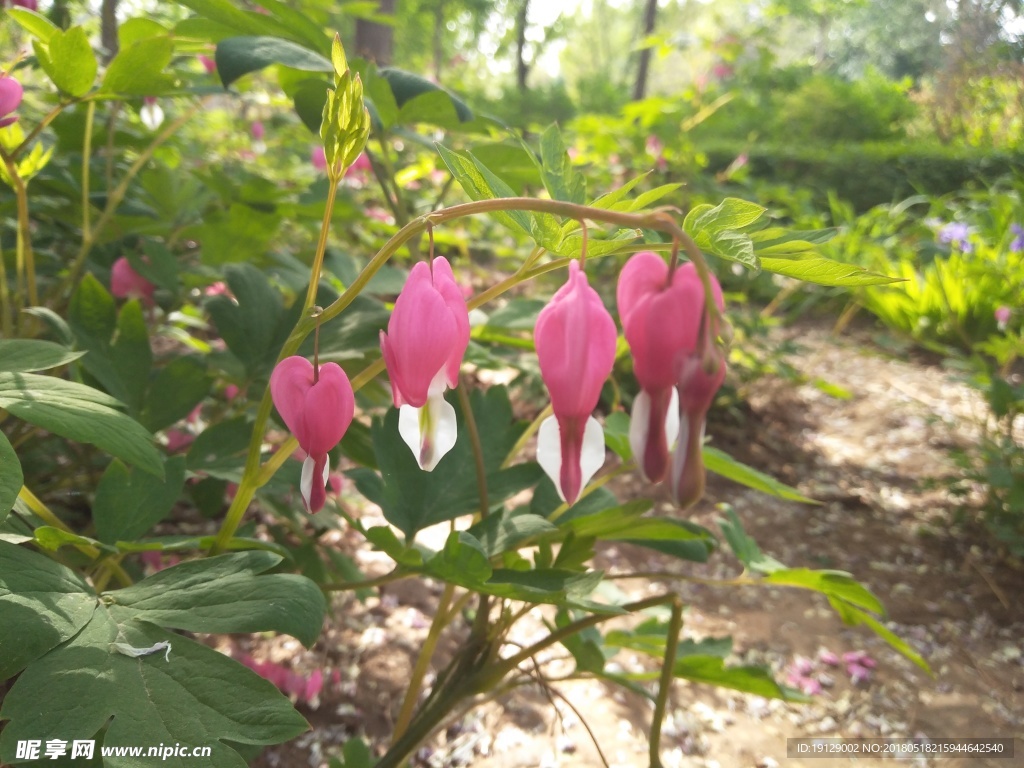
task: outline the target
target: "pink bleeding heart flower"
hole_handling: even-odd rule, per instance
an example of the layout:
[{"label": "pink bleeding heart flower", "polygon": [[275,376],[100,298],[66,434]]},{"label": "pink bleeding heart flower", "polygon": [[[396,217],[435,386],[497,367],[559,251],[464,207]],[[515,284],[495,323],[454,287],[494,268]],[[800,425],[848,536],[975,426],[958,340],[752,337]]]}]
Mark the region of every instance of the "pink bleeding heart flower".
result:
[{"label": "pink bleeding heart flower", "polygon": [[306,508],[313,514],[323,508],[326,499],[325,486],[329,478],[328,453],[342,439],[354,416],[354,394],[347,375],[336,363],[327,363],[320,366],[317,376],[311,363],[305,357],[291,356],[278,363],[271,376],[270,385],[273,402],[285,423],[298,440],[300,446],[307,454],[302,470],[300,489]]},{"label": "pink bleeding heart flower", "polygon": [[317,171],[322,172],[327,169],[327,161],[324,146],[314,146],[311,152],[311,163]]},{"label": "pink bleeding heart flower", "polygon": [[198,59],[202,65],[207,74],[212,74],[216,72],[217,66],[215,60],[205,55],[199,55]]},{"label": "pink bleeding heart flower", "polygon": [[135,271],[127,258],[122,256],[117,259],[112,265],[110,286],[112,295],[118,298],[138,298],[147,306],[153,306],[153,295],[155,291],[155,286]]},{"label": "pink bleeding heart flower", "polygon": [[12,5],[16,7],[21,7],[33,11],[38,12],[38,0],[13,0]]},{"label": "pink bleeding heart flower", "polygon": [[1,75],[0,80],[0,127],[4,127],[17,121],[18,117],[12,114],[17,110],[21,103],[23,96],[23,88],[19,81],[7,75]]},{"label": "pink bleeding heart flower", "polygon": [[457,386],[461,364],[469,341],[470,329],[467,307],[448,261],[441,256],[429,263],[421,262],[414,266],[396,302],[386,333],[381,332],[381,347],[391,382],[395,406],[399,408],[399,430],[403,439],[413,452],[421,469],[430,471],[456,443],[457,423],[454,409],[443,397],[446,388]]},{"label": "pink bleeding heart flower", "polygon": [[[727,367],[724,352],[715,342],[719,330],[717,321],[709,314],[705,314],[696,351],[683,362],[678,380],[680,423],[680,436],[673,458],[671,481],[672,495],[683,510],[698,501],[704,493],[705,475],[702,453],[706,416],[725,377]],[[719,311],[724,310],[724,301],[719,284],[712,274],[710,278],[714,301]],[[692,263],[681,267],[691,275],[690,279],[700,282]]]},{"label": "pink bleeding heart flower", "polygon": [[678,372],[696,348],[703,313],[704,297],[701,282],[692,280],[689,272],[678,268],[670,278],[668,264],[654,252],[641,252],[631,257],[621,272],[617,287],[617,303],[625,337],[630,346],[634,363],[634,373],[641,389],[634,402],[629,436],[632,449],[642,473],[650,481],[661,482],[668,474],[670,450],[679,434]]},{"label": "pink bleeding heart flower", "polygon": [[569,278],[538,316],[534,336],[541,374],[550,394],[553,414],[541,424],[538,434],[537,459],[543,469],[553,481],[561,498],[569,504],[575,503],[583,489],[604,462],[605,454],[603,430],[592,414],[599,400],[602,388],[614,365],[617,334],[614,321],[595,290],[591,288],[578,261],[569,264]]}]

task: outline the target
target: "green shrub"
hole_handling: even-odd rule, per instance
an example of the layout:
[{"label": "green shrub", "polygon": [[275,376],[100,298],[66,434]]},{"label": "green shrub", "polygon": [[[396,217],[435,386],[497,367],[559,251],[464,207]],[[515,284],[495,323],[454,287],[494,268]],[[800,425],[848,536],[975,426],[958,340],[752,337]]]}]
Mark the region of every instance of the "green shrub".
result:
[{"label": "green shrub", "polygon": [[746,153],[750,175],[755,178],[812,188],[824,199],[828,191],[851,203],[857,211],[865,211],[879,204],[891,203],[917,193],[942,195],[992,182],[1010,172],[1024,173],[1024,152],[995,152],[976,149],[902,143],[868,143],[826,148],[795,144],[755,144],[732,141],[717,141],[698,144],[708,160],[708,173],[715,174],[728,167],[739,154]]}]

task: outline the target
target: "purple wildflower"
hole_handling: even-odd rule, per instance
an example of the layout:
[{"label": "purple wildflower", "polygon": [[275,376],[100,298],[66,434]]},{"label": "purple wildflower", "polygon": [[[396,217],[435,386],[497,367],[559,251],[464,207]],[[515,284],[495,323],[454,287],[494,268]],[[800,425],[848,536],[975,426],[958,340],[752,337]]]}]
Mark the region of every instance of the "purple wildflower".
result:
[{"label": "purple wildflower", "polygon": [[1017,224],[1011,224],[1011,231],[1015,236],[1009,246],[1010,252],[1019,252],[1024,251],[1024,226]]},{"label": "purple wildflower", "polygon": [[942,243],[950,244],[965,253],[969,253],[974,249],[969,240],[969,230],[967,224],[960,222],[950,222],[941,227],[938,233],[938,240]]}]

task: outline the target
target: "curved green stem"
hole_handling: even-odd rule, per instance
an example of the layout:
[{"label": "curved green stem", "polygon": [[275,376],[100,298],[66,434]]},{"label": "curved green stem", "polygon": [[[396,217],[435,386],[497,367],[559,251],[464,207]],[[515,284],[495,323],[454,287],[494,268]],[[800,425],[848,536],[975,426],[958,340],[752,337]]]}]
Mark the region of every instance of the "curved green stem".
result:
[{"label": "curved green stem", "polygon": [[90,191],[90,166],[93,128],[96,102],[90,101],[87,106],[83,147],[81,182],[82,196],[82,232],[83,240],[91,240]]},{"label": "curved green stem", "polygon": [[314,307],[329,233],[331,220],[335,203],[340,176],[334,175],[334,169],[329,169],[328,175],[330,184],[318,241],[311,271],[311,277],[304,305],[304,314]]},{"label": "curved green stem", "polygon": [[[469,216],[505,210],[518,210],[552,214],[577,220],[584,218],[636,229],[651,229],[668,233],[679,240],[702,277],[706,293],[710,296],[710,272],[703,256],[695,243],[666,212],[635,213],[607,210],[562,201],[514,197],[474,201],[416,217],[394,234],[368,263],[343,294],[319,314],[319,321],[325,323],[341,314],[358,296],[381,267],[404,246],[428,228]],[[222,524],[209,554],[216,554],[224,550],[237,529],[256,490],[270,478],[260,472],[260,455],[265,427],[273,406],[268,388],[262,398],[254,425],[245,470],[234,499]],[[468,302],[469,309],[477,307],[524,281],[567,265],[573,259],[561,258],[505,279]],[[315,326],[315,320],[302,315],[284,344],[277,362],[295,353]],[[376,361],[353,380],[353,389],[363,386],[384,368],[382,361]]]},{"label": "curved green stem", "polygon": [[[34,255],[32,247],[27,192],[27,187],[20,175],[13,156],[0,149],[0,156],[6,167],[16,197],[17,219],[16,256],[16,292],[14,312],[18,313],[25,305],[25,288],[27,287],[28,302],[30,306],[38,306],[38,300],[34,261]],[[20,314],[15,320],[20,327]]]},{"label": "curved green stem", "polygon": [[650,768],[661,768],[662,764],[660,756],[660,742],[662,727],[672,682],[674,678],[674,667],[682,625],[682,602],[676,594],[672,603],[672,612],[667,634],[664,660],[662,666],[660,684],[651,726],[649,743],[650,749]]}]

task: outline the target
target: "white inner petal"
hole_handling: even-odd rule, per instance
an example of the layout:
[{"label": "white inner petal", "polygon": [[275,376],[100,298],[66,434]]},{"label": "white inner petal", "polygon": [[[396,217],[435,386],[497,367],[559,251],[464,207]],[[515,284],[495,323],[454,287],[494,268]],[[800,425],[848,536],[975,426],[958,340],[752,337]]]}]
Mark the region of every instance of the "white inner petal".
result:
[{"label": "white inner petal", "polygon": [[543,470],[552,480],[561,499],[566,501],[560,485],[561,465],[562,464],[560,432],[557,420],[554,416],[549,416],[542,422],[538,432],[536,455],[538,462]]},{"label": "white inner petal", "polygon": [[[457,439],[457,422],[455,410],[443,397],[444,387],[435,393],[435,386],[432,382],[430,396],[423,408],[416,408],[407,404],[402,406],[399,411],[399,433],[414,455],[420,468],[426,471],[432,471],[443,457],[454,447]],[[444,381],[443,372],[438,376]]]},{"label": "white inner petal", "polygon": [[629,431],[629,442],[635,461],[643,472],[645,449],[648,438],[650,414],[650,398],[646,391],[641,390],[634,399],[631,415]]},{"label": "white inner petal", "polygon": [[581,493],[599,469],[603,466],[606,456],[604,433],[600,423],[591,415],[586,423],[581,453]]},{"label": "white inner petal", "polygon": [[688,436],[690,428],[690,420],[688,414],[680,414],[679,425],[679,439],[678,444],[673,455],[673,463],[671,477],[671,483],[672,491],[674,496],[678,496],[678,486],[686,461],[689,443]]},{"label": "white inner petal", "polygon": [[311,456],[307,456],[303,463],[300,481],[300,491],[305,503],[307,510],[310,505],[310,500],[313,478],[315,467],[315,461]]},{"label": "white inner petal", "polygon": [[678,389],[672,386],[669,405],[667,411],[665,428],[668,448],[671,450],[679,435],[680,428],[679,397]]}]

